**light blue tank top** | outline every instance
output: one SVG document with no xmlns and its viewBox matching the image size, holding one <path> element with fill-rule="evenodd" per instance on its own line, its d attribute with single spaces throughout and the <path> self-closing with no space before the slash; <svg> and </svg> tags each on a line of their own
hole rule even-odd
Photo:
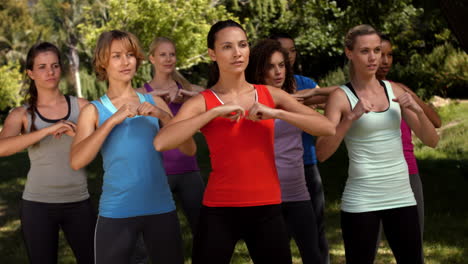
<svg viewBox="0 0 468 264">
<path fill-rule="evenodd" d="M 344 139 L 348 152 L 349 162 L 348 177 L 342 199 L 342 211 L 354 213 L 374 211 L 415 205 L 416 203 L 410 184 L 408 174 L 408 168 L 404 158 L 401 139 L 400 125 L 401 119 L 401 112 L 399 104 L 391 100 L 395 98 L 390 82 L 384 81 L 390 104 L 389 108 L 382 112 L 369 112 L 353 122 Z M 346 85 L 340 87 L 346 94 L 353 109 L 357 103 L 359 99 Z"/>
<path fill-rule="evenodd" d="M 103 158 L 104 176 L 102 192 L 99 205 L 99 215 L 111 218 L 124 218 L 145 215 L 166 213 L 176 209 L 162 164 L 161 154 L 155 150 L 152 142 L 159 129 L 158 118 L 146 116 L 137 116 L 132 118 L 127 118 L 120 124 L 114 127 L 101 147 L 101 153 Z M 92 101 L 99 113 L 99 127 L 117 111 L 105 94 L 100 100 Z M 143 95 L 138 93 L 141 103 L 146 101 L 155 104 L 151 95 L 147 94 Z"/>
</svg>

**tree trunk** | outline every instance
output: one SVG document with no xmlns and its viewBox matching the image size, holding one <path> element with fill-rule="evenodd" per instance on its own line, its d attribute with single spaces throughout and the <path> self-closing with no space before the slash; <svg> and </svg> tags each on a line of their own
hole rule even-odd
<svg viewBox="0 0 468 264">
<path fill-rule="evenodd" d="M 81 84 L 79 69 L 79 58 L 77 50 L 75 46 L 71 47 L 70 48 L 70 71 L 73 76 L 74 80 L 74 87 L 77 97 L 82 97 Z"/>
</svg>

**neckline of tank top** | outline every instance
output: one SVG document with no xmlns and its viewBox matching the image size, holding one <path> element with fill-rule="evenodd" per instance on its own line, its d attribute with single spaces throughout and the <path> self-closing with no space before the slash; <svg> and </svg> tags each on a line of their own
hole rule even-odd
<svg viewBox="0 0 468 264">
<path fill-rule="evenodd" d="M 388 93 L 387 88 L 385 84 L 382 80 L 379 80 L 379 83 L 383 88 L 385 92 L 386 98 L 387 96 L 387 100 L 389 103 L 388 108 L 382 111 L 370 111 L 373 113 L 383 113 L 389 110 L 390 108 L 391 102 Z M 359 100 L 359 98 L 354 88 L 351 83 L 352 82 L 349 82 L 344 85 L 347 86 L 356 98 L 357 99 Z"/>
<path fill-rule="evenodd" d="M 211 89 L 207 89 L 212 92 L 214 96 L 218 99 L 221 104 L 223 105 L 225 104 L 217 94 Z M 258 93 L 257 89 L 255 85 L 253 85 L 255 92 L 255 102 L 258 102 Z"/>
<path fill-rule="evenodd" d="M 148 83 L 146 83 L 145 82 L 144 87 L 147 93 L 154 91 L 153 87 Z M 175 82 L 176 84 L 178 89 L 182 89 L 182 88 L 181 84 L 176 81 Z"/>
<path fill-rule="evenodd" d="M 65 98 L 67 103 L 68 108 L 66 116 L 62 118 L 58 119 L 49 119 L 40 114 L 40 113 L 36 107 L 35 108 L 35 112 L 39 117 L 42 121 L 49 123 L 56 123 L 62 120 L 66 120 L 70 117 L 71 113 L 71 105 L 70 98 L 68 95 L 64 95 Z"/>
<path fill-rule="evenodd" d="M 100 97 L 101 104 L 112 114 L 116 113 L 118 110 L 113 104 L 109 98 L 106 93 L 104 95 Z M 146 100 L 143 94 L 136 92 L 139 98 L 140 103 L 142 103 L 146 102 Z M 140 117 L 142 115 L 134 115 L 136 116 L 130 118 Z M 127 118 L 129 118 L 128 116 Z"/>
</svg>

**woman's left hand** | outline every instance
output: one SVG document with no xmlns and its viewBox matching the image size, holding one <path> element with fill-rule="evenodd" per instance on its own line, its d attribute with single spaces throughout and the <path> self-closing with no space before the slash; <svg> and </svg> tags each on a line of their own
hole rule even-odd
<svg viewBox="0 0 468 264">
<path fill-rule="evenodd" d="M 162 119 L 163 115 L 167 114 L 165 111 L 154 105 L 148 102 L 143 102 L 145 103 L 140 104 L 137 109 L 137 114 L 140 115 L 147 116 L 151 116 Z"/>
<path fill-rule="evenodd" d="M 394 102 L 398 102 L 402 108 L 407 108 L 417 114 L 423 111 L 421 107 L 416 102 L 411 94 L 407 92 L 405 92 L 393 100 Z"/>
<path fill-rule="evenodd" d="M 277 114 L 279 110 L 277 109 L 271 108 L 257 102 L 248 110 L 248 115 L 246 118 L 253 121 L 272 119 L 276 118 Z"/>
</svg>

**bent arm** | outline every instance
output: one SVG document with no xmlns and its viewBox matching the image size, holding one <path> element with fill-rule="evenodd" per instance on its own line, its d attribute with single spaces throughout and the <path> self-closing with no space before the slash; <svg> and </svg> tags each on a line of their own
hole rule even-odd
<svg viewBox="0 0 468 264">
<path fill-rule="evenodd" d="M 22 128 L 27 126 L 26 115 L 27 110 L 23 107 L 19 107 L 12 110 L 5 120 L 3 128 L 0 132 L 0 156 L 2 157 L 11 155 L 21 151 L 38 142 L 48 135 L 47 127 L 30 133 L 21 134 Z"/>
<path fill-rule="evenodd" d="M 399 83 L 398 83 L 404 90 L 411 94 L 413 98 L 420 107 L 421 107 L 425 114 L 434 126 L 436 128 L 440 128 L 442 123 L 440 117 L 436 111 L 431 106 L 427 104 L 420 98 L 409 88 L 403 84 Z"/>
<path fill-rule="evenodd" d="M 267 86 L 278 108 L 280 109 L 275 117 L 293 125 L 312 135 L 318 136 L 325 135 L 333 135 L 335 131 L 334 125 L 325 117 L 314 110 L 300 103 L 289 94 L 280 89 Z"/>
<path fill-rule="evenodd" d="M 76 134 L 71 147 L 70 158 L 70 162 L 72 169 L 77 170 L 89 164 L 96 156 L 105 140 L 115 125 L 109 117 L 100 127 L 96 129 L 98 120 L 98 112 L 94 105 L 88 104 L 81 112 L 78 121 Z"/>
<path fill-rule="evenodd" d="M 324 162 L 326 160 L 335 153 L 353 122 L 353 116 L 350 110 L 350 107 L 345 95 L 340 89 L 331 94 L 326 105 L 325 111 L 325 115 L 336 127 L 336 131 L 335 135 L 331 136 L 322 136 L 317 139 L 316 144 L 316 152 L 317 158 L 320 162 Z"/>
<path fill-rule="evenodd" d="M 217 115 L 213 109 L 206 111 L 204 99 L 202 95 L 198 95 L 185 102 L 175 117 L 165 126 L 158 133 L 153 142 L 157 151 L 164 151 L 176 148 L 191 139 L 192 136 L 201 128 L 217 116 Z"/>
<path fill-rule="evenodd" d="M 171 111 L 163 99 L 157 96 L 153 96 L 154 101 L 156 102 L 157 106 L 163 110 L 162 116 L 158 118 L 160 118 L 163 127 L 167 125 L 173 118 Z M 185 155 L 192 156 L 196 154 L 196 146 L 195 142 L 192 137 L 189 137 L 188 139 L 178 146 L 179 151 L 180 151 L 185 154 Z M 156 147 L 155 143 L 156 141 L 156 136 L 153 141 L 153 145 Z"/>
<path fill-rule="evenodd" d="M 435 148 L 439 140 L 439 137 L 435 128 L 433 124 L 426 115 L 422 108 L 414 101 L 412 105 L 410 102 L 409 106 L 405 107 L 400 104 L 402 111 L 402 116 L 411 129 L 422 142 L 426 145 L 430 147 Z M 406 92 L 404 88 L 398 85 L 395 85 L 394 92 L 398 99 Z M 414 100 L 413 95 L 408 97 Z"/>
</svg>

